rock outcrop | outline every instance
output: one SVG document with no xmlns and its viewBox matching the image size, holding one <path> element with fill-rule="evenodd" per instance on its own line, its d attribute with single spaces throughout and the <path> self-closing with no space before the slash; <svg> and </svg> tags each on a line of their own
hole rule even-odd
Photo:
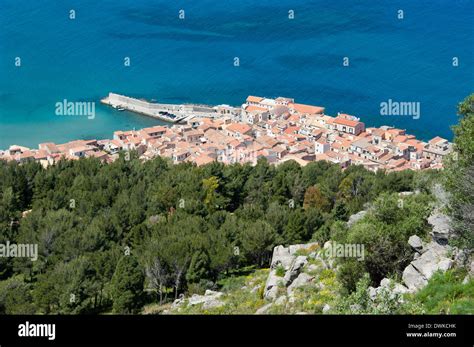
<svg viewBox="0 0 474 347">
<path fill-rule="evenodd" d="M 431 241 L 427 243 L 422 241 L 417 235 L 413 235 L 409 238 L 408 243 L 414 251 L 413 259 L 403 272 L 402 279 L 403 283 L 392 283 L 387 279 L 383 279 L 377 288 L 370 287 L 368 291 L 370 297 L 374 300 L 379 295 L 382 290 L 388 290 L 394 295 L 398 293 L 415 292 L 427 285 L 429 279 L 439 270 L 444 272 L 454 267 L 455 263 L 454 258 L 463 258 L 463 255 L 447 245 L 448 240 L 452 233 L 451 222 L 449 217 L 435 209 L 428 219 L 428 223 L 432 226 Z"/>
<path fill-rule="evenodd" d="M 435 209 L 428 218 L 428 222 L 432 227 L 432 232 L 430 233 L 434 241 L 445 246 L 448 242 L 448 240 L 451 235 L 453 231 L 451 225 L 451 221 L 450 217 L 442 213 L 439 209 Z"/>
<path fill-rule="evenodd" d="M 419 256 L 410 263 L 404 270 L 402 278 L 406 286 L 412 291 L 418 290 L 425 286 L 434 273 L 439 270 L 446 271 L 453 267 L 453 260 L 448 256 L 449 246 L 443 246 L 435 242 L 431 242 L 423 246 Z"/>
<path fill-rule="evenodd" d="M 419 251 L 423 248 L 423 244 L 421 239 L 416 235 L 413 235 L 409 237 L 408 243 L 414 250 Z"/>
<path fill-rule="evenodd" d="M 307 264 L 307 256 L 303 255 L 298 255 L 298 251 L 305 251 L 309 252 L 318 246 L 317 242 L 316 243 L 303 244 L 293 245 L 288 247 L 280 246 L 282 245 L 274 247 L 270 271 L 264 289 L 264 298 L 271 301 L 277 299 L 280 288 L 284 289 L 292 285 L 298 279 L 297 286 L 303 279 L 298 280 L 303 267 Z M 282 271 L 284 271 L 284 275 L 280 276 Z"/>
<path fill-rule="evenodd" d="M 309 275 L 305 273 L 300 273 L 296 279 L 288 286 L 287 290 L 288 296 L 292 296 L 293 295 L 293 291 L 297 288 L 299 288 L 311 282 L 314 278 L 314 276 Z"/>
<path fill-rule="evenodd" d="M 220 292 L 210 290 L 206 290 L 204 295 L 193 294 L 192 296 L 187 299 L 183 297 L 179 298 L 174 301 L 172 305 L 172 309 L 178 309 L 186 304 L 189 306 L 193 306 L 197 305 L 202 304 L 203 309 L 213 308 L 222 306 L 224 303 L 220 299 L 224 294 Z"/>
</svg>

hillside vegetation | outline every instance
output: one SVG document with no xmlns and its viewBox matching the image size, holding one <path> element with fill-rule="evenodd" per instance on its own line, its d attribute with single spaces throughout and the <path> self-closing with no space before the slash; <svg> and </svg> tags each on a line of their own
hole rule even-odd
<svg viewBox="0 0 474 347">
<path fill-rule="evenodd" d="M 225 291 L 225 305 L 208 311 L 218 313 L 253 313 L 265 303 L 259 286 L 264 280 L 274 247 L 314 241 L 322 245 L 328 240 L 366 244 L 367 254 L 363 262 L 350 260 L 341 262 L 337 271 L 320 271 L 313 274 L 326 284 L 326 291 L 308 289 L 303 295 L 311 298 L 306 307 L 297 300 L 294 308 L 287 312 L 274 308 L 274 313 L 321 312 L 323 302 L 331 297 L 338 312 L 348 312 L 351 300 L 361 300 L 362 287 L 375 286 L 385 277 L 397 277 L 409 261 L 407 239 L 411 234 L 427 238 L 426 218 L 432 209 L 434 198 L 431 192 L 434 183 L 445 183 L 454 198 L 448 208 L 456 222 L 457 246 L 472 250 L 473 214 L 465 214 L 474 204 L 472 186 L 462 188 L 461 183 L 472 181 L 474 149 L 472 96 L 459 108 L 462 115 L 455 143 L 460 154 L 446 171 L 374 173 L 354 165 L 344 170 L 325 162 L 313 162 L 304 167 L 290 161 L 275 167 L 260 159 L 256 166 L 211 164 L 200 167 L 189 164 L 174 165 L 161 157 L 143 163 L 133 155 L 127 161 L 125 155 L 111 165 L 92 159 L 62 162 L 46 169 L 35 163 L 19 164 L 0 162 L 0 243 L 38 244 L 39 253 L 36 262 L 26 258 L 0 258 L 0 312 L 8 314 L 78 314 L 162 312 L 180 295 L 202 294 L 207 290 Z M 461 274 L 448 272 L 433 279 L 427 287 L 412 298 L 413 304 L 406 312 L 464 312 L 472 308 L 472 283 L 460 285 Z M 348 229 L 346 222 L 350 216 L 371 206 L 374 210 Z M 398 192 L 420 191 L 408 197 L 400 209 Z M 361 312 L 378 312 L 368 307 L 362 307 Z"/>
</svg>

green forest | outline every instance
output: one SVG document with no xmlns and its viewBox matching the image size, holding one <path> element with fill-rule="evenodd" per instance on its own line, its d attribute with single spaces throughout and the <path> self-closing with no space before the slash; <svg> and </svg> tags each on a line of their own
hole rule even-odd
<svg viewBox="0 0 474 347">
<path fill-rule="evenodd" d="M 181 294 L 201 293 L 207 289 L 217 289 L 227 279 L 249 271 L 268 268 L 273 247 L 315 241 L 321 244 L 329 240 L 361 242 L 367 245 L 368 253 L 363 262 L 343 261 L 337 275 L 342 285 L 342 296 L 356 295 L 358 283 L 363 279 L 375 285 L 384 277 L 399 275 L 408 262 L 408 237 L 415 234 L 424 237 L 428 231 L 426 221 L 433 198 L 431 188 L 436 183 L 444 185 L 452 198 L 446 207 L 455 222 L 456 246 L 472 250 L 474 222 L 474 178 L 474 93 L 458 106 L 459 124 L 454 127 L 456 156 L 448 161 L 444 171 L 371 172 L 357 165 L 344 169 L 326 162 L 313 162 L 304 167 L 292 161 L 274 167 L 261 159 L 255 166 L 235 164 L 226 166 L 216 162 L 200 167 L 187 163 L 175 165 L 162 157 L 143 162 L 133 153 L 107 165 L 94 158 L 60 162 L 45 169 L 38 163 L 19 164 L 0 162 L 0 243 L 38 244 L 38 258 L 35 262 L 27 258 L 0 258 L 0 314 L 69 314 L 140 313 L 145 305 L 170 303 Z M 350 215 L 362 210 L 368 203 L 375 205 L 377 214 L 362 227 L 348 231 L 344 226 Z M 408 200 L 403 208 L 397 206 L 397 192 L 421 191 Z"/>
</svg>

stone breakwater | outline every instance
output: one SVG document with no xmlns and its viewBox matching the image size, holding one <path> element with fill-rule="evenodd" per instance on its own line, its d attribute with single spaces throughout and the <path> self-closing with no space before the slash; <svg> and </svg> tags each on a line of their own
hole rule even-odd
<svg viewBox="0 0 474 347">
<path fill-rule="evenodd" d="M 159 156 L 169 158 L 175 163 L 188 162 L 203 165 L 216 161 L 224 164 L 247 163 L 255 165 L 260 158 L 264 158 L 271 164 L 279 164 L 292 160 L 303 166 L 314 161 L 326 161 L 339 165 L 343 170 L 350 165 L 360 165 L 371 171 L 385 170 L 390 171 L 442 169 L 444 158 L 452 153 L 452 143 L 438 136 L 425 143 L 404 130 L 386 126 L 378 128 L 368 127 L 357 117 L 340 113 L 335 117 L 324 114 L 324 107 L 296 103 L 292 98 L 280 97 L 273 99 L 251 96 L 239 108 L 221 104 L 213 107 L 202 105 L 180 105 L 158 104 L 111 93 L 102 102 L 120 110 L 129 110 L 177 124 L 167 127 L 161 126 L 125 131 L 115 131 L 112 139 L 94 140 L 76 140 L 61 145 L 50 142 L 39 144 L 38 150 L 19 146 L 11 146 L 7 151 L 0 151 L 0 159 L 20 162 L 37 161 L 46 166 L 53 164 L 62 159 L 77 159 L 85 157 L 94 157 L 107 162 L 116 160 L 120 151 L 136 151 L 141 159 L 146 160 Z"/>
<path fill-rule="evenodd" d="M 101 100 L 102 103 L 113 107 L 120 110 L 125 110 L 148 116 L 172 123 L 177 123 L 187 118 L 191 118 L 196 116 L 203 117 L 210 117 L 215 116 L 217 112 L 215 108 L 203 105 L 195 105 L 191 104 L 187 105 L 173 104 L 163 104 L 150 102 L 134 98 L 113 93 L 109 93 L 107 97 Z"/>
</svg>

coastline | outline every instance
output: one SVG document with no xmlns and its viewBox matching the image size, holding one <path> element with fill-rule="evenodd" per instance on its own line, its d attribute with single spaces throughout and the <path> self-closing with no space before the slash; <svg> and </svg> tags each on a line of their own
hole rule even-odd
<svg viewBox="0 0 474 347">
<path fill-rule="evenodd" d="M 0 159 L 21 162 L 35 160 L 46 166 L 53 164 L 62 158 L 74 160 L 84 157 L 95 157 L 107 162 L 116 160 L 120 151 L 136 150 L 142 159 L 146 160 L 158 156 L 170 157 L 175 163 L 190 161 L 202 166 L 215 160 L 226 164 L 239 163 L 256 164 L 258 158 L 265 157 L 271 163 L 278 164 L 292 159 L 304 165 L 312 161 L 324 160 L 338 164 L 343 168 L 353 165 L 362 165 L 373 172 L 382 169 L 394 171 L 406 170 L 441 169 L 443 159 L 452 152 L 452 143 L 438 136 L 427 142 L 421 141 L 404 130 L 389 126 L 367 127 L 358 117 L 340 113 L 333 117 L 326 115 L 324 107 L 296 103 L 292 98 L 280 97 L 273 99 L 251 96 L 239 107 L 224 105 L 213 106 L 189 104 L 164 104 L 154 103 L 117 94 L 110 93 L 100 102 L 121 111 L 125 110 L 157 119 L 169 121 L 167 126 L 161 125 L 141 129 L 115 131 L 112 139 L 73 140 L 63 144 L 40 143 L 37 150 L 15 145 L 6 150 L 0 152 Z"/>
</svg>

